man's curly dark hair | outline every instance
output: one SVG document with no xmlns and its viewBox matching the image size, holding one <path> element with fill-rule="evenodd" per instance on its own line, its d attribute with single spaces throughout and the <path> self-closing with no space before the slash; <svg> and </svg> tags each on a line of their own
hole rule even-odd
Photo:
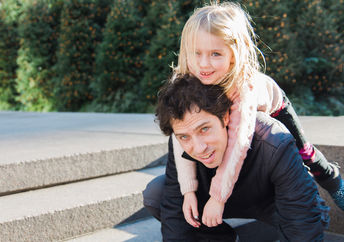
<svg viewBox="0 0 344 242">
<path fill-rule="evenodd" d="M 173 133 L 171 122 L 174 120 L 183 120 L 185 113 L 193 110 L 194 107 L 197 107 L 199 111 L 203 110 L 218 117 L 223 125 L 223 117 L 230 108 L 231 102 L 224 93 L 224 89 L 217 85 L 205 85 L 201 83 L 199 79 L 193 76 L 186 74 L 187 75 L 178 76 L 166 83 L 161 89 L 158 94 L 158 102 L 156 110 L 156 120 L 159 124 L 160 128 L 164 134 L 168 136 Z"/>
</svg>

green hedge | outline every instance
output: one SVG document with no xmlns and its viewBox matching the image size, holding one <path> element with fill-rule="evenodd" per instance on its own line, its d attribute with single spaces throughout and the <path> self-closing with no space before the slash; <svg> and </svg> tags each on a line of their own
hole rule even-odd
<svg viewBox="0 0 344 242">
<path fill-rule="evenodd" d="M 54 102 L 52 78 L 54 77 L 54 72 L 53 67 L 56 63 L 56 57 L 57 39 L 59 35 L 59 24 L 62 1 L 46 1 L 40 0 L 27 7 L 24 12 L 19 21 L 18 31 L 20 40 L 20 47 L 17 60 L 18 66 L 17 72 L 16 87 L 18 94 L 16 98 L 19 103 L 22 110 L 29 111 L 50 111 L 55 110 Z"/>
<path fill-rule="evenodd" d="M 58 44 L 57 63 L 54 68 L 56 72 L 56 76 L 53 80 L 54 86 L 54 95 L 57 102 L 56 106 L 58 110 L 69 111 L 78 111 L 82 106 L 93 98 L 89 85 L 93 80 L 95 71 L 95 61 L 96 57 L 95 53 L 97 46 L 102 41 L 102 32 L 106 17 L 109 10 L 109 1 L 105 4 L 99 5 L 105 1 L 83 0 L 69 0 L 64 2 L 64 6 L 61 15 L 60 35 L 58 39 Z"/>
<path fill-rule="evenodd" d="M 183 25 L 194 9 L 208 1 L 154 0 L 29 0 L 25 1 L 8 0 L 0 5 L 0 109 L 9 109 L 43 111 L 55 110 L 60 111 L 142 112 L 151 112 L 155 107 L 157 91 L 171 74 L 171 64 L 176 64 L 181 31 Z M 289 0 L 239 0 L 243 7 L 247 9 L 253 19 L 259 47 L 264 52 L 266 63 L 266 73 L 272 76 L 286 92 L 297 100 L 312 100 L 331 103 L 328 107 L 334 110 L 331 114 L 341 114 L 339 106 L 332 103 L 342 102 L 344 49 L 343 40 L 343 0 L 309 0 L 305 1 Z"/>
<path fill-rule="evenodd" d="M 177 64 L 178 55 L 177 55 L 179 47 L 182 28 L 190 14 L 190 10 L 197 6 L 193 1 L 184 2 L 172 0 L 168 1 L 154 1 L 154 6 L 151 7 L 145 20 L 152 26 L 152 29 L 156 31 L 151 31 L 152 36 L 151 41 L 144 60 L 145 72 L 142 80 L 140 86 L 142 101 L 147 104 L 148 107 L 155 104 L 157 100 L 157 92 L 162 85 L 172 75 L 172 66 Z"/>
<path fill-rule="evenodd" d="M 338 0 L 320 1 L 313 0 L 306 3 L 299 3 L 299 8 L 304 10 L 304 13 L 298 16 L 297 23 L 294 31 L 298 33 L 298 46 L 302 52 L 303 61 L 300 63 L 302 67 L 301 78 L 302 84 L 310 87 L 315 95 L 325 95 L 337 92 L 343 85 L 343 55 L 344 51 L 343 38 L 343 34 L 340 30 L 341 26 L 337 20 L 342 14 L 338 10 L 343 8 L 343 3 L 340 4 Z"/>
<path fill-rule="evenodd" d="M 149 44 L 148 39 L 148 32 L 142 20 L 144 18 L 146 10 L 142 5 L 140 1 L 126 1 L 119 0 L 115 1 L 107 18 L 105 29 L 103 33 L 104 39 L 98 48 L 96 62 L 97 71 L 94 81 L 91 85 L 94 94 L 96 98 L 94 102 L 102 104 L 101 106 L 109 107 L 109 110 L 100 109 L 99 111 L 111 111 L 113 112 L 136 111 L 132 109 L 136 95 L 132 96 L 134 100 L 127 101 L 130 92 L 136 90 L 142 76 L 143 70 L 143 61 L 145 50 Z"/>
<path fill-rule="evenodd" d="M 20 16 L 23 11 L 23 7 L 19 0 L 9 0 L 2 3 L 0 11 L 0 109 L 17 109 L 17 103 L 15 99 L 18 95 L 16 90 L 15 85 L 17 65 L 17 52 L 20 46 L 19 44 L 18 29 L 17 30 L 18 24 L 16 20 Z"/>
</svg>

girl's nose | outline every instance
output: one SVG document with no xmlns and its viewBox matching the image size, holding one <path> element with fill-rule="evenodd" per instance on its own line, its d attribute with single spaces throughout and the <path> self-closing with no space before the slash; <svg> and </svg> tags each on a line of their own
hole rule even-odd
<svg viewBox="0 0 344 242">
<path fill-rule="evenodd" d="M 204 67 L 208 67 L 209 65 L 209 58 L 207 56 L 203 55 L 199 57 L 199 67 L 204 68 Z"/>
</svg>

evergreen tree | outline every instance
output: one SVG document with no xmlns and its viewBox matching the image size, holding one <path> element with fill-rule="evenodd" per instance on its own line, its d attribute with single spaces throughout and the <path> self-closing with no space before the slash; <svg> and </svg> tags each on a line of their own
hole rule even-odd
<svg viewBox="0 0 344 242">
<path fill-rule="evenodd" d="M 58 61 L 55 67 L 57 77 L 53 79 L 55 88 L 54 92 L 57 103 L 58 110 L 67 110 L 74 111 L 79 110 L 82 105 L 93 99 L 89 86 L 94 77 L 95 67 L 95 49 L 102 39 L 101 31 L 106 17 L 109 10 L 109 1 L 103 2 L 105 1 L 83 0 L 69 0 L 64 2 L 64 7 L 61 14 L 61 33 L 58 42 L 59 45 L 57 57 Z"/>
<path fill-rule="evenodd" d="M 177 55 L 179 47 L 179 41 L 184 22 L 177 16 L 178 6 L 178 2 L 173 0 L 166 1 L 155 1 L 155 3 L 147 17 L 147 20 L 158 13 L 162 14 L 158 21 L 159 27 L 154 35 L 152 39 L 148 50 L 147 50 L 144 64 L 147 70 L 141 82 L 141 86 L 143 101 L 145 101 L 149 104 L 155 104 L 158 90 L 169 77 L 171 75 L 172 71 L 171 65 L 177 63 Z"/>
<path fill-rule="evenodd" d="M 344 45 L 340 43 L 342 40 L 342 33 L 338 32 L 340 28 L 334 20 L 337 19 L 336 14 L 327 7 L 325 2 L 320 0 L 312 0 L 302 3 L 298 3 L 303 11 L 303 14 L 298 16 L 295 31 L 298 35 L 297 37 L 299 41 L 298 44 L 302 52 L 303 61 L 299 64 L 302 68 L 302 75 L 301 79 L 304 85 L 310 87 L 315 95 L 327 95 L 343 85 L 343 72 L 339 65 L 343 62 Z"/>
<path fill-rule="evenodd" d="M 16 96 L 18 95 L 15 86 L 16 73 L 17 65 L 16 61 L 17 57 L 17 52 L 19 48 L 19 39 L 17 29 L 17 23 L 16 21 L 22 13 L 24 8 L 23 4 L 18 0 L 9 0 L 0 4 L 0 109 L 16 109 L 17 107 Z"/>
<path fill-rule="evenodd" d="M 258 38 L 258 47 L 263 53 L 265 61 L 261 58 L 262 71 L 265 71 L 267 75 L 271 76 L 283 89 L 289 93 L 292 90 L 296 83 L 300 72 L 300 66 L 297 64 L 300 60 L 299 50 L 296 46 L 296 40 L 295 35 L 291 31 L 291 25 L 289 15 L 291 6 L 290 1 L 276 0 L 263 0 L 257 1 L 247 0 L 242 2 L 247 9 L 252 18 L 254 30 Z"/>
<path fill-rule="evenodd" d="M 334 25 L 336 26 L 336 32 L 338 33 L 335 37 L 335 41 L 334 45 L 336 46 L 335 49 L 337 56 L 339 53 L 338 61 L 336 61 L 336 69 L 338 80 L 337 78 L 336 85 L 338 87 L 333 89 L 339 92 L 335 93 L 340 95 L 337 95 L 342 98 L 343 102 L 344 101 L 343 97 L 344 87 L 344 53 L 343 49 L 344 43 L 344 24 L 343 26 L 344 18 L 344 0 L 329 0 L 331 1 L 326 1 L 327 7 L 333 18 L 332 20 Z"/>
<path fill-rule="evenodd" d="M 54 102 L 51 91 L 51 79 L 53 76 L 52 66 L 56 63 L 56 58 L 55 54 L 57 45 L 56 38 L 57 40 L 60 13 L 62 1 L 45 1 L 41 0 L 34 2 L 26 8 L 25 12 L 21 18 L 18 30 L 21 44 L 18 54 L 18 66 L 16 83 L 16 87 L 19 94 L 17 99 L 22 105 L 22 110 L 33 111 L 48 111 L 55 110 L 53 106 Z"/>
<path fill-rule="evenodd" d="M 145 103 L 145 112 L 153 110 L 153 106 L 157 100 L 157 95 L 158 91 L 165 81 L 166 81 L 172 76 L 172 66 L 177 65 L 178 53 L 180 45 L 180 39 L 182 30 L 185 23 L 195 8 L 202 5 L 202 1 L 183 1 L 173 0 L 165 1 L 159 0 L 157 1 L 153 1 L 144 22 L 154 30 L 149 32 L 151 39 L 150 44 L 145 57 L 144 64 L 146 71 L 141 82 L 141 97 L 142 103 Z"/>
<path fill-rule="evenodd" d="M 149 44 L 149 39 L 147 38 L 148 30 L 142 20 L 147 10 L 145 3 L 149 3 L 146 1 L 137 1 L 127 0 L 129 1 L 116 0 L 107 19 L 104 34 L 104 38 L 98 49 L 96 62 L 97 70 L 97 74 L 94 82 L 91 86 L 94 90 L 98 102 L 109 108 L 106 111 L 104 107 L 98 111 L 128 112 L 133 111 L 138 111 L 134 106 L 139 104 L 138 100 L 139 96 L 137 92 L 139 83 L 143 76 L 144 71 L 143 64 L 143 58 L 145 50 Z"/>
</svg>

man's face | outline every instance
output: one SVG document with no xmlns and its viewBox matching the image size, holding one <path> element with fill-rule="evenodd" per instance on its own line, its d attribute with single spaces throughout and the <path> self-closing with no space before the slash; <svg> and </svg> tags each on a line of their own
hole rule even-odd
<svg viewBox="0 0 344 242">
<path fill-rule="evenodd" d="M 193 108 L 191 112 L 186 112 L 183 120 L 174 120 L 171 122 L 174 133 L 185 152 L 195 159 L 199 161 L 209 168 L 213 168 L 217 167 L 221 164 L 227 145 L 228 138 L 227 135 L 227 130 L 218 117 L 202 110 L 198 112 L 198 108 Z M 229 114 L 227 113 L 224 118 L 224 124 L 228 123 Z"/>
</svg>

